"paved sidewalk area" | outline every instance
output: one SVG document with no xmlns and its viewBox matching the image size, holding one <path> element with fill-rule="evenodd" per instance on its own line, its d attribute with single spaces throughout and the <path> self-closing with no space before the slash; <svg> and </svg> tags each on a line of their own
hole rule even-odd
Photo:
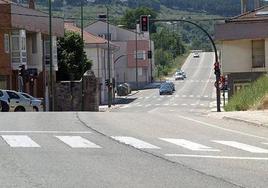
<svg viewBox="0 0 268 188">
<path fill-rule="evenodd" d="M 227 112 L 219 112 L 221 113 L 214 112 L 209 114 L 210 117 L 218 118 L 222 119 L 226 119 L 243 122 L 257 126 L 263 126 L 268 128 L 268 110 L 263 110 L 265 111 L 245 111 Z"/>
</svg>

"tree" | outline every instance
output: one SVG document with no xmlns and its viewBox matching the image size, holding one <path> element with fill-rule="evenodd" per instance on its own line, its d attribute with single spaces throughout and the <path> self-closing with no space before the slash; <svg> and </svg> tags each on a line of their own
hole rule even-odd
<svg viewBox="0 0 268 188">
<path fill-rule="evenodd" d="M 74 32 L 72 32 L 66 31 L 64 37 L 59 39 L 57 44 L 58 48 L 58 59 L 59 59 L 58 63 L 59 69 L 57 73 L 57 80 L 61 81 L 64 80 L 80 80 L 82 77 L 84 72 L 90 69 L 92 64 L 92 62 L 88 60 L 86 55 L 84 51 L 84 43 L 80 35 Z"/>
<path fill-rule="evenodd" d="M 137 22 L 140 18 L 141 15 L 150 15 L 150 19 L 155 19 L 157 17 L 157 13 L 153 10 L 149 8 L 143 7 L 139 7 L 141 8 L 133 9 L 129 9 L 126 11 L 121 19 L 120 24 L 124 25 L 126 28 L 131 29 L 135 29 L 136 27 Z M 155 26 L 154 24 L 150 24 L 150 32 L 155 32 Z"/>
</svg>

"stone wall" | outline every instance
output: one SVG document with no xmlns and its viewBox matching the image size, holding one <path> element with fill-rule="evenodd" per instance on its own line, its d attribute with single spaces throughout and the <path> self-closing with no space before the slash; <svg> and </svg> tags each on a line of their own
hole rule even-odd
<svg viewBox="0 0 268 188">
<path fill-rule="evenodd" d="M 84 87 L 84 95 L 83 106 L 82 103 L 82 81 L 62 81 L 58 83 L 56 83 L 55 88 L 55 111 L 99 111 L 99 92 L 97 88 L 98 84 L 98 82 L 92 71 L 87 71 L 83 77 Z"/>
</svg>

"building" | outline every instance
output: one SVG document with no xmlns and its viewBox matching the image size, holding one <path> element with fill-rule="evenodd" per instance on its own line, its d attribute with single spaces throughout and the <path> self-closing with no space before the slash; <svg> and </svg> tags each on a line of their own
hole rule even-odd
<svg viewBox="0 0 268 188">
<path fill-rule="evenodd" d="M 153 58 L 148 60 L 148 51 L 151 50 L 154 55 L 154 49 L 153 42 L 149 38 L 149 32 L 141 33 L 137 27 L 138 32 L 134 31 L 127 30 L 115 25 L 109 24 L 109 35 L 112 42 L 116 45 L 120 47 L 120 50 L 115 52 L 115 60 L 114 62 L 116 83 L 118 84 L 126 82 L 130 84 L 132 88 L 141 88 L 147 84 L 152 81 L 153 72 L 154 66 L 154 62 Z M 98 36 L 108 39 L 107 28 L 107 22 L 99 20 L 91 24 L 85 28 L 85 30 Z M 137 62 L 136 59 L 136 45 L 137 47 Z"/>
<path fill-rule="evenodd" d="M 83 37 L 85 44 L 85 51 L 88 59 L 92 61 L 92 71 L 93 69 L 95 75 L 98 79 L 100 84 L 99 86 L 100 102 L 102 104 L 107 104 L 108 100 L 108 88 L 105 84 L 105 79 L 106 81 L 109 77 L 108 60 L 108 41 L 101 37 L 96 36 L 88 32 L 84 31 L 83 33 Z M 75 32 L 81 34 L 81 29 L 75 26 L 76 25 L 72 22 L 65 22 L 64 26 L 65 30 Z M 119 50 L 119 47 L 112 43 L 110 43 L 110 51 L 111 65 L 113 65 L 114 57 L 114 52 Z M 111 78 L 111 83 L 115 75 L 114 66 L 111 66 L 110 72 Z"/>
<path fill-rule="evenodd" d="M 220 59 L 222 74 L 228 76 L 229 96 L 231 96 L 238 90 L 246 86 L 250 83 L 255 80 L 268 71 L 268 32 L 267 34 L 268 26 L 268 7 L 266 6 L 264 7 L 258 8 L 252 11 L 244 13 L 240 15 L 227 20 L 223 23 L 216 25 L 215 30 L 215 37 L 218 42 L 219 46 L 220 55 Z"/>
<path fill-rule="evenodd" d="M 29 7 L 24 7 L 8 0 L 0 0 L 0 88 L 5 89 L 22 90 L 31 94 L 37 97 L 43 97 L 47 96 L 48 72 L 50 58 L 49 47 L 49 21 L 48 14 L 35 10 L 35 4 L 33 0 L 29 0 Z M 57 71 L 57 52 L 56 37 L 64 35 L 64 31 L 63 20 L 58 18 L 53 18 L 52 22 L 53 48 L 53 72 Z M 25 68 L 24 76 L 19 76 L 19 71 L 24 64 Z"/>
</svg>

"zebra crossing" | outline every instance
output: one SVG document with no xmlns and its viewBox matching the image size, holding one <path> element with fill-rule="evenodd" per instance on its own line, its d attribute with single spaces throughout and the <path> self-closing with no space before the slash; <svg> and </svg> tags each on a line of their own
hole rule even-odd
<svg viewBox="0 0 268 188">
<path fill-rule="evenodd" d="M 176 146 L 174 150 L 182 152 L 186 151 L 197 152 L 218 152 L 216 153 L 226 152 L 227 149 L 234 149 L 240 151 L 247 152 L 253 154 L 268 154 L 268 143 L 264 142 L 248 143 L 244 143 L 234 140 L 209 140 L 205 142 L 213 144 L 213 147 L 204 144 L 189 140 L 181 138 L 162 138 L 162 137 L 150 139 L 154 143 L 150 143 L 145 140 L 128 136 L 111 136 L 111 138 L 118 142 L 131 146 L 138 149 L 161 150 L 165 150 L 167 147 Z M 6 146 L 13 148 L 40 148 L 45 147 L 29 136 L 27 135 L 1 135 L 0 144 L 0 148 Z M 51 139 L 55 138 L 62 144 L 66 144 L 69 148 L 76 149 L 78 148 L 83 149 L 110 149 L 99 144 L 94 143 L 87 138 L 80 136 L 73 136 L 59 135 L 61 136 L 50 135 Z M 3 140 L 6 144 L 2 144 Z M 215 146 L 216 143 L 217 149 Z"/>
<path fill-rule="evenodd" d="M 183 98 L 198 99 L 215 99 L 216 97 L 217 96 L 201 95 L 203 96 L 199 95 L 189 95 L 181 94 L 183 95 L 175 94 L 173 95 L 163 95 L 159 96 L 153 95 L 155 96 L 149 96 L 145 97 L 141 96 L 136 99 L 141 100 L 146 100 L 155 99 L 160 101 L 161 100 L 167 98 Z"/>
</svg>

